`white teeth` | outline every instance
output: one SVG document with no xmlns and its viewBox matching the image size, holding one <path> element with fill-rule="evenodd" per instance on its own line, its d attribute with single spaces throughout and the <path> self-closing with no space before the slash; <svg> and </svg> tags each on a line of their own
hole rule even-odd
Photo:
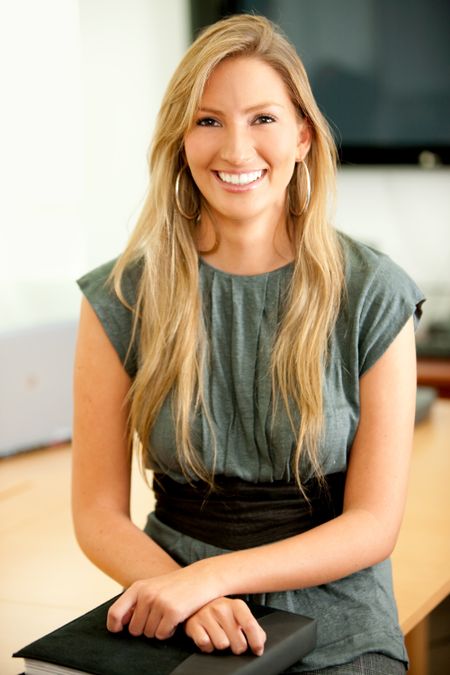
<svg viewBox="0 0 450 675">
<path fill-rule="evenodd" d="M 218 171 L 218 174 L 221 180 L 224 182 L 236 185 L 245 185 L 253 182 L 259 179 L 263 175 L 263 170 L 262 170 L 252 172 L 236 174 L 230 174 Z"/>
</svg>

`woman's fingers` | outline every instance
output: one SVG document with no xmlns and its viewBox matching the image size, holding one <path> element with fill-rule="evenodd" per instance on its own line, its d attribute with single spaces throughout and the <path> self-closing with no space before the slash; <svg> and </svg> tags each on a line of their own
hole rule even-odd
<svg viewBox="0 0 450 675">
<path fill-rule="evenodd" d="M 155 608 L 151 613 L 145 631 L 145 635 L 149 637 L 155 637 L 161 640 L 167 639 L 173 635 L 178 624 L 178 622 L 169 615 L 165 614 L 163 615 Z"/>
<path fill-rule="evenodd" d="M 161 614 L 153 607 L 149 607 L 146 603 L 142 602 L 143 603 L 138 603 L 134 611 L 133 616 L 129 624 L 129 631 L 132 635 L 137 636 L 144 634 L 147 637 L 154 638 L 161 620 Z"/>
<path fill-rule="evenodd" d="M 120 631 L 128 622 L 131 635 L 140 635 L 144 633 L 150 637 L 165 639 L 172 635 L 177 625 L 184 621 L 203 605 L 214 597 L 215 592 L 213 575 L 209 575 L 207 584 L 205 580 L 199 562 L 166 574 L 134 582 L 111 607 L 108 614 L 107 623 L 108 629 L 114 632 Z"/>
<path fill-rule="evenodd" d="M 221 626 L 213 621 L 207 621 L 203 624 L 198 620 L 194 620 L 186 631 L 189 637 L 191 637 L 199 649 L 204 652 L 209 653 L 215 649 L 222 650 L 230 647 L 230 640 L 226 632 L 222 628 Z"/>
<path fill-rule="evenodd" d="M 240 600 L 235 600 L 234 613 L 235 619 L 247 641 L 248 645 L 255 655 L 260 655 L 263 653 L 266 640 L 266 634 L 257 621 L 246 604 Z"/>
<path fill-rule="evenodd" d="M 214 650 L 214 646 L 206 630 L 195 617 L 191 617 L 185 624 L 185 632 L 193 641 L 198 648 L 203 652 L 210 653 Z"/>
<path fill-rule="evenodd" d="M 249 646 L 254 653 L 258 655 L 263 653 L 266 636 L 246 604 L 240 600 L 225 598 L 220 598 L 208 604 L 193 615 L 186 623 L 186 633 L 203 652 L 211 652 L 213 648 L 221 650 L 229 647 L 234 654 L 243 654 Z"/>
<path fill-rule="evenodd" d="M 266 636 L 246 604 L 241 599 L 219 598 L 210 602 L 193 614 L 186 622 L 186 632 L 200 649 L 207 652 L 229 648 L 236 654 L 241 654 L 250 648 L 254 654 L 259 655 L 263 653 Z M 144 634 L 149 638 L 166 639 L 172 636 L 178 624 L 185 618 L 174 603 L 171 590 L 168 599 L 165 587 L 154 588 L 156 582 L 149 580 L 133 583 L 109 609 L 107 620 L 107 629 L 113 632 L 118 632 L 128 624 L 130 634 L 137 636 Z"/>
<path fill-rule="evenodd" d="M 124 626 L 128 624 L 133 617 L 137 599 L 137 595 L 131 586 L 128 590 L 123 593 L 111 606 L 108 611 L 107 618 L 107 629 L 112 632 L 118 632 L 122 630 Z"/>
<path fill-rule="evenodd" d="M 109 609 L 107 617 L 107 628 L 112 632 L 117 632 L 122 630 L 127 623 L 130 634 L 137 636 L 144 634 L 148 637 L 156 637 L 160 639 L 165 639 L 173 635 L 176 626 L 179 622 L 176 612 L 171 610 L 168 606 L 157 597 L 150 584 L 140 580 L 131 585 Z"/>
<path fill-rule="evenodd" d="M 229 647 L 236 654 L 241 654 L 247 650 L 248 645 L 240 624 L 236 617 L 235 611 L 238 606 L 238 601 L 226 598 L 223 598 L 212 604 L 209 611 L 211 619 L 208 625 L 208 632 L 216 649 L 223 649 Z M 225 635 L 226 641 L 222 640 Z M 246 607 L 245 603 L 241 603 Z"/>
</svg>

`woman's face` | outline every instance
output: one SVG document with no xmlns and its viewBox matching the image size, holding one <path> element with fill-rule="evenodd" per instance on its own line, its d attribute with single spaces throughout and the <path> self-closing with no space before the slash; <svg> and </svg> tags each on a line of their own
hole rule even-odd
<svg viewBox="0 0 450 675">
<path fill-rule="evenodd" d="M 184 137 L 187 162 L 195 182 L 209 206 L 218 225 L 226 220 L 243 222 L 262 218 L 273 223 L 279 223 L 285 212 L 286 189 L 292 176 L 296 162 L 304 158 L 310 147 L 310 130 L 306 122 L 300 119 L 290 98 L 286 86 L 278 73 L 269 65 L 254 57 L 238 57 L 222 61 L 213 72 L 208 81 L 193 125 Z"/>
</svg>

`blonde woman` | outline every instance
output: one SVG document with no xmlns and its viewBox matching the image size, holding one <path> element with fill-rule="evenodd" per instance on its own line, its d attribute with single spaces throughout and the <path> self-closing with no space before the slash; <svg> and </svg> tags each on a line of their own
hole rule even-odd
<svg viewBox="0 0 450 675">
<path fill-rule="evenodd" d="M 414 320 L 419 317 L 423 296 L 407 275 L 385 256 L 336 232 L 328 223 L 335 178 L 335 149 L 327 126 L 313 98 L 304 68 L 292 46 L 267 19 L 241 14 L 212 25 L 193 43 L 171 80 L 161 108 L 150 155 L 150 188 L 147 201 L 127 248 L 118 259 L 87 274 L 78 282 L 84 294 L 76 359 L 73 506 L 75 528 L 81 547 L 95 564 L 127 588 L 108 613 L 108 628 L 165 639 L 183 622 L 187 634 L 203 652 L 230 647 L 234 653 L 263 653 L 265 635 L 242 598 L 315 617 L 318 622 L 318 647 L 290 672 L 404 673 L 407 660 L 393 598 L 389 557 L 396 541 L 404 504 L 415 407 Z M 157 505 L 142 532 L 129 520 L 130 445 L 137 437 L 143 465 L 153 470 Z"/>
</svg>

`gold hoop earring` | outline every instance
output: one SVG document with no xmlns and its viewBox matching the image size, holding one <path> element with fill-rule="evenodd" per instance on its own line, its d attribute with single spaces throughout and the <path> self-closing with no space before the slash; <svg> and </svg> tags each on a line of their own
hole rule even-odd
<svg viewBox="0 0 450 675">
<path fill-rule="evenodd" d="M 295 211 L 292 207 L 289 192 L 288 193 L 288 204 L 289 212 L 295 217 L 299 217 L 304 214 L 307 210 L 309 206 L 311 198 L 311 184 L 310 173 L 307 165 L 303 159 L 298 163 L 301 164 L 303 169 L 305 173 L 306 181 L 306 195 L 303 206 L 300 212 Z"/>
<path fill-rule="evenodd" d="M 196 220 L 199 214 L 199 210 L 198 206 L 193 214 L 187 213 L 183 208 L 180 201 L 180 184 L 181 176 L 187 167 L 185 164 L 179 171 L 176 177 L 174 189 L 175 202 L 177 209 L 181 216 L 188 220 Z"/>
<path fill-rule="evenodd" d="M 215 237 L 215 242 L 211 248 L 207 250 L 200 250 L 200 249 L 197 251 L 198 255 L 203 256 L 209 255 L 214 253 L 218 250 L 220 243 L 220 238 L 216 232 Z"/>
<path fill-rule="evenodd" d="M 210 210 L 206 204 L 204 204 L 204 208 L 210 218 L 211 222 L 214 232 L 215 237 L 215 241 L 213 245 L 210 249 L 206 250 L 202 250 L 198 249 L 198 255 L 203 256 L 209 255 L 214 253 L 218 250 L 220 243 L 220 236 L 214 223 L 214 219 L 210 211 Z"/>
</svg>

